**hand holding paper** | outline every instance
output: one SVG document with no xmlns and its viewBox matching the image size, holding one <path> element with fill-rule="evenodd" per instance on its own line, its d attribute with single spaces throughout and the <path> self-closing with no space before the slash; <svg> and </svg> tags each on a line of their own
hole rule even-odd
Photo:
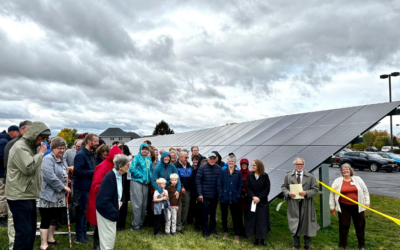
<svg viewBox="0 0 400 250">
<path fill-rule="evenodd" d="M 296 195 L 294 199 L 303 199 L 305 198 L 298 193 L 303 192 L 302 184 L 290 184 L 290 192 Z"/>
<path fill-rule="evenodd" d="M 251 212 L 255 212 L 256 210 L 256 204 L 253 199 L 251 206 Z"/>
</svg>

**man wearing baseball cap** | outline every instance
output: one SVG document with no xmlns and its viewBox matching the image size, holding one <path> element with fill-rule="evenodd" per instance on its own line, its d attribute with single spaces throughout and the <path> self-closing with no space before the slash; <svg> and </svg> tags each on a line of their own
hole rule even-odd
<svg viewBox="0 0 400 250">
<path fill-rule="evenodd" d="M 7 227 L 7 203 L 6 199 L 4 195 L 5 189 L 5 178 L 4 157 L 4 150 L 9 141 L 10 141 L 15 138 L 19 135 L 19 130 L 18 126 L 14 125 L 13 125 L 8 128 L 8 133 L 4 130 L 0 135 L 0 227 Z"/>
<path fill-rule="evenodd" d="M 202 202 L 204 207 L 203 212 L 203 238 L 209 238 L 210 234 L 218 235 L 216 231 L 216 210 L 218 203 L 218 199 L 217 184 L 219 175 L 222 169 L 217 163 L 216 165 L 217 157 L 215 153 L 209 153 L 207 163 L 199 167 L 196 178 L 196 183 L 198 195 L 198 200 Z"/>
</svg>

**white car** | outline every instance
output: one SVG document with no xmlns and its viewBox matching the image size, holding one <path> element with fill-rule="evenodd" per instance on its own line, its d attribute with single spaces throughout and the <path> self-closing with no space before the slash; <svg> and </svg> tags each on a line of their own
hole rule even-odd
<svg viewBox="0 0 400 250">
<path fill-rule="evenodd" d="M 383 146 L 381 150 L 381 152 L 390 152 L 391 150 L 391 146 Z M 397 146 L 393 146 L 393 150 L 399 150 L 399 147 Z"/>
</svg>

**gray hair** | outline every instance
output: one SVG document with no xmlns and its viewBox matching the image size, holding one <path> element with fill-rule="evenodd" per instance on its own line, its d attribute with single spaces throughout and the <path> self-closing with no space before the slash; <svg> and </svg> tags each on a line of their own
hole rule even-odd
<svg viewBox="0 0 400 250">
<path fill-rule="evenodd" d="M 185 149 L 182 149 L 182 151 L 188 153 L 188 156 L 190 152 L 187 148 L 183 148 Z"/>
<path fill-rule="evenodd" d="M 76 139 L 74 142 L 73 148 L 76 148 L 76 146 L 79 141 L 83 141 L 83 139 Z"/>
<path fill-rule="evenodd" d="M 301 160 L 303 163 L 304 166 L 305 164 L 305 163 L 304 159 L 300 157 L 296 157 L 293 162 L 293 165 L 295 165 L 297 160 Z"/>
<path fill-rule="evenodd" d="M 117 171 L 120 170 L 121 167 L 124 167 L 128 162 L 129 164 L 129 158 L 126 156 L 122 154 L 117 154 L 119 155 L 115 155 L 113 160 L 114 166 L 114 167 Z"/>
<path fill-rule="evenodd" d="M 234 160 L 236 163 L 237 160 L 235 156 L 233 155 L 229 155 L 227 160 L 229 163 L 229 160 Z"/>
<path fill-rule="evenodd" d="M 166 149 L 162 148 L 158 151 L 161 152 L 165 152 L 165 150 Z"/>
<path fill-rule="evenodd" d="M 340 171 L 342 174 L 343 168 L 348 168 L 350 171 L 350 176 L 353 176 L 354 174 L 354 170 L 349 163 L 345 163 L 340 166 Z"/>
<path fill-rule="evenodd" d="M 20 122 L 19 127 L 19 129 L 25 129 L 26 127 L 31 125 L 33 123 L 31 121 L 27 120 Z"/>
<path fill-rule="evenodd" d="M 184 153 L 188 154 L 188 152 L 182 151 L 183 152 L 178 152 L 178 158 L 182 157 Z"/>
<path fill-rule="evenodd" d="M 67 148 L 67 144 L 65 140 L 61 137 L 57 136 L 55 138 L 54 136 L 51 140 L 50 146 L 51 150 L 55 150 L 53 149 L 57 148 L 61 146 L 65 146 L 63 147 Z"/>
</svg>

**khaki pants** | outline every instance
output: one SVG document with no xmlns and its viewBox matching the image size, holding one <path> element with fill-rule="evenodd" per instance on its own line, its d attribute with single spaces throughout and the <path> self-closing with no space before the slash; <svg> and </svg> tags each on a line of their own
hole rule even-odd
<svg viewBox="0 0 400 250">
<path fill-rule="evenodd" d="M 7 200 L 5 196 L 5 178 L 0 178 L 0 217 L 6 217 L 8 208 L 7 210 L 8 205 L 7 204 Z"/>
<path fill-rule="evenodd" d="M 8 230 L 9 246 L 9 250 L 13 250 L 15 236 L 15 232 L 13 219 L 13 215 L 8 206 Z"/>
<path fill-rule="evenodd" d="M 114 245 L 116 237 L 116 226 L 117 222 L 113 222 L 109 220 L 104 218 L 101 214 L 96 211 L 96 216 L 98 225 L 98 229 L 100 241 L 100 249 L 103 250 L 112 250 L 114 247 Z"/>
<path fill-rule="evenodd" d="M 165 233 L 176 233 L 176 226 L 177 214 L 177 210 L 175 208 L 171 208 L 171 210 L 167 209 L 166 208 L 167 216 L 167 221 L 165 227 Z"/>
</svg>

